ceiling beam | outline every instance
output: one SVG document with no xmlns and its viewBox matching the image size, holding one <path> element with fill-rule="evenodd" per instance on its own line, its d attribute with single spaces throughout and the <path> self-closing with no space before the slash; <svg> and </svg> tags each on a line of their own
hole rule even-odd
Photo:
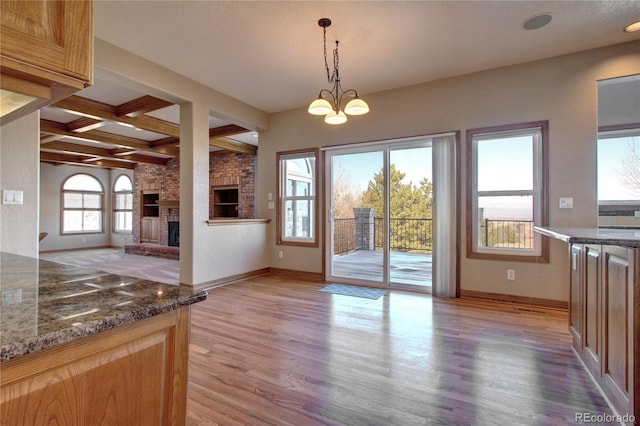
<svg viewBox="0 0 640 426">
<path fill-rule="evenodd" d="M 53 151 L 70 154 L 79 154 L 100 157 L 109 157 L 113 156 L 112 150 L 104 148 L 83 145 L 65 142 L 52 142 L 41 146 L 41 150 L 49 152 Z"/>
<path fill-rule="evenodd" d="M 85 132 L 90 130 L 94 130 L 103 126 L 106 124 L 105 121 L 86 117 L 81 117 L 66 124 L 66 130 L 73 132 Z"/>
<path fill-rule="evenodd" d="M 133 117 L 137 117 L 149 112 L 164 108 L 173 105 L 173 103 L 148 95 L 141 97 L 119 105 L 115 107 L 116 113 L 119 117 L 126 116 Z"/>
<path fill-rule="evenodd" d="M 150 164 L 165 165 L 169 162 L 170 158 L 166 158 L 147 156 L 137 153 L 134 153 L 125 155 L 115 158 L 121 158 L 129 160 L 134 162 Z"/>
<path fill-rule="evenodd" d="M 41 152 L 49 152 L 64 153 L 68 155 L 82 155 L 93 156 L 99 159 L 111 159 L 120 161 L 125 160 L 130 162 L 152 164 L 166 165 L 170 158 L 157 157 L 140 154 L 135 151 L 128 150 L 125 152 L 117 152 L 120 150 L 114 150 L 65 142 L 51 142 L 41 147 Z"/>
<path fill-rule="evenodd" d="M 65 164 L 83 166 L 96 167 L 114 169 L 126 169 L 131 170 L 135 168 L 135 163 L 122 161 L 103 159 L 97 159 L 90 157 L 83 158 L 82 156 L 47 152 L 40 152 L 40 161 L 42 162 L 56 164 Z"/>
<path fill-rule="evenodd" d="M 258 147 L 256 146 L 237 141 L 227 138 L 223 138 L 211 137 L 209 140 L 209 145 L 223 149 L 228 150 L 239 152 L 252 155 L 256 155 Z"/>
<path fill-rule="evenodd" d="M 230 136 L 247 132 L 249 129 L 233 124 L 228 124 L 230 125 L 225 125 L 209 129 L 209 137 L 221 137 Z"/>
<path fill-rule="evenodd" d="M 81 97 L 76 95 L 73 95 L 55 103 L 52 106 L 63 109 L 69 112 L 87 117 L 113 121 L 122 123 L 137 128 L 169 136 L 178 137 L 180 136 L 179 126 L 168 121 L 145 115 L 135 117 L 131 117 L 124 115 L 119 117 L 115 106 Z"/>
<path fill-rule="evenodd" d="M 40 132 L 43 133 L 66 137 L 67 138 L 103 143 L 142 151 L 163 153 L 167 150 L 161 151 L 161 149 L 151 147 L 148 142 L 143 140 L 96 130 L 93 130 L 82 133 L 76 133 L 60 129 L 60 124 L 65 124 L 44 119 L 40 119 Z M 41 139 L 41 146 L 43 143 L 43 139 Z"/>
</svg>

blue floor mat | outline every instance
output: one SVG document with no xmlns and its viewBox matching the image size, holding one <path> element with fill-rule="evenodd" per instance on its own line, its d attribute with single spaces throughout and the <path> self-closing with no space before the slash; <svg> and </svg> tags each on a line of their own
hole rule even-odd
<svg viewBox="0 0 640 426">
<path fill-rule="evenodd" d="M 366 287 L 357 286 L 340 284 L 330 284 L 319 290 L 326 293 L 327 293 L 351 296 L 372 299 L 377 299 L 388 292 L 388 290 Z"/>
</svg>

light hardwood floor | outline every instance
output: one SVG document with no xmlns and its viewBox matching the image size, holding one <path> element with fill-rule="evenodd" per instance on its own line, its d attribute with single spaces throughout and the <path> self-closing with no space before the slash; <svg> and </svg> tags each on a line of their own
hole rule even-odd
<svg viewBox="0 0 640 426">
<path fill-rule="evenodd" d="M 576 413 L 612 413 L 572 353 L 566 311 L 476 301 L 435 299 L 430 296 L 393 291 L 377 300 L 331 295 L 318 291 L 323 285 L 262 276 L 211 290 L 208 300 L 193 306 L 188 399 L 188 425 L 495 425 L 552 425 L 575 424 Z"/>
</svg>

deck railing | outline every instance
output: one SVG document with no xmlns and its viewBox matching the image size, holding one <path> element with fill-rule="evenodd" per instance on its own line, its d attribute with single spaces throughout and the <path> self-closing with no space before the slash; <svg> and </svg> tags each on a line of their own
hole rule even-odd
<svg viewBox="0 0 640 426">
<path fill-rule="evenodd" d="M 518 248 L 529 249 L 533 248 L 534 228 L 534 221 L 510 220 L 494 220 L 484 219 L 481 223 L 481 230 L 482 242 L 484 247 L 510 248 Z"/>
<path fill-rule="evenodd" d="M 334 254 L 342 254 L 364 249 L 382 249 L 384 241 L 384 222 L 382 218 L 374 218 L 373 223 L 369 220 L 358 220 L 354 218 L 334 219 Z M 425 253 L 430 254 L 433 248 L 433 224 L 432 219 L 400 218 L 390 218 L 390 247 L 392 251 Z M 481 224 L 481 239 L 484 247 L 527 248 L 533 248 L 533 221 L 503 220 L 494 220 L 484 219 Z M 372 234 L 373 243 L 369 244 L 362 238 L 357 236 Z"/>
</svg>

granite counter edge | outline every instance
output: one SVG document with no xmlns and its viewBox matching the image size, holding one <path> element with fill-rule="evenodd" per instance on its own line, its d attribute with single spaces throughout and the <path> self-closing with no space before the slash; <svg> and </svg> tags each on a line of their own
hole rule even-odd
<svg viewBox="0 0 640 426">
<path fill-rule="evenodd" d="M 571 229 L 558 229 L 535 226 L 534 230 L 542 235 L 562 241 L 571 244 L 591 244 L 612 245 L 631 248 L 640 248 L 640 239 L 618 238 L 610 236 L 603 237 L 593 236 L 576 235 L 572 234 Z"/>
<path fill-rule="evenodd" d="M 108 316 L 100 320 L 89 321 L 79 325 L 23 340 L 9 343 L 0 348 L 0 363 L 8 361 L 33 353 L 118 327 L 175 310 L 207 299 L 207 291 L 200 292 L 144 307 L 124 313 Z"/>
</svg>

